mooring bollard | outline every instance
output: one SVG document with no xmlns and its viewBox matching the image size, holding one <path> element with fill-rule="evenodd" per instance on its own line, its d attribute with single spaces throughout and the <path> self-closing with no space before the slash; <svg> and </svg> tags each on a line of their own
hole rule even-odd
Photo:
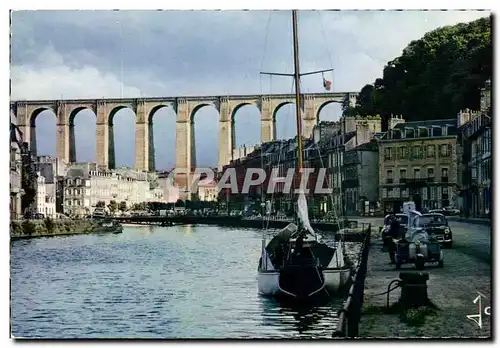
<svg viewBox="0 0 500 348">
<path fill-rule="evenodd" d="M 402 272 L 398 275 L 402 282 L 400 282 L 401 292 L 400 302 L 405 308 L 424 306 L 428 304 L 429 302 L 427 291 L 427 280 L 429 280 L 429 276 L 428 272 L 421 272 L 417 273 L 409 272 Z"/>
</svg>

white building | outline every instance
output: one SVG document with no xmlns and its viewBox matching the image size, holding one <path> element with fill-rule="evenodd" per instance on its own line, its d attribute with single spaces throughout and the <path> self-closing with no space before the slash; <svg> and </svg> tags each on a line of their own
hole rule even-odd
<svg viewBox="0 0 500 348">
<path fill-rule="evenodd" d="M 76 163 L 70 167 L 65 177 L 64 198 L 64 212 L 71 215 L 87 215 L 93 212 L 98 202 L 104 202 L 107 207 L 112 200 L 119 204 L 124 201 L 128 209 L 135 204 L 147 202 L 158 201 L 163 202 L 163 190 L 160 188 L 152 188 L 153 184 L 150 180 L 154 179 L 146 173 L 126 168 L 121 168 L 114 170 L 100 170 L 96 164 L 92 163 Z"/>
<path fill-rule="evenodd" d="M 180 197 L 180 193 L 178 188 L 173 185 L 173 175 L 172 178 L 167 177 L 169 173 L 164 173 L 158 177 L 157 181 L 158 185 L 158 189 L 162 190 L 163 201 L 161 202 L 170 203 L 175 203 Z"/>
<path fill-rule="evenodd" d="M 198 183 L 198 197 L 200 201 L 215 201 L 217 200 L 218 192 L 217 183 L 213 181 L 202 181 Z"/>
<path fill-rule="evenodd" d="M 35 206 L 34 213 L 42 214 L 46 217 L 54 218 L 56 217 L 55 196 L 47 191 L 53 191 L 53 183 L 48 188 L 46 183 L 45 178 L 40 172 L 37 172 L 38 177 L 37 178 L 36 193 Z"/>
</svg>

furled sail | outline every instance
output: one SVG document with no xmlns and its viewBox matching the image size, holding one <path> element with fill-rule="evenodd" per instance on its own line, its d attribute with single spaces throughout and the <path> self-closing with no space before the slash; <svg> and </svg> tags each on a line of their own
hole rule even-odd
<svg viewBox="0 0 500 348">
<path fill-rule="evenodd" d="M 308 216 L 308 209 L 307 202 L 305 196 L 303 192 L 300 192 L 298 198 L 298 216 L 302 224 L 302 225 L 311 235 L 316 236 L 316 234 L 310 223 Z"/>
</svg>

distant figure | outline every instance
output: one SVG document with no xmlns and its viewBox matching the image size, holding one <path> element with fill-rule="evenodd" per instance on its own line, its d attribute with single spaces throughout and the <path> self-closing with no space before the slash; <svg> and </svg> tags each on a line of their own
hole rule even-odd
<svg viewBox="0 0 500 348">
<path fill-rule="evenodd" d="M 394 254 L 396 250 L 396 245 L 393 239 L 398 239 L 400 236 L 400 225 L 395 215 L 394 214 L 391 218 L 390 228 L 389 231 L 389 235 L 391 236 L 391 240 L 389 241 L 388 250 L 391 262 L 391 264 L 395 263 L 395 256 Z"/>
</svg>

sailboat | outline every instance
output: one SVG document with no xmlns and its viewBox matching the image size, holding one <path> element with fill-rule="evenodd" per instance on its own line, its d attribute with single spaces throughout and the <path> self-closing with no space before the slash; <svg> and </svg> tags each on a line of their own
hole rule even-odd
<svg viewBox="0 0 500 348">
<path fill-rule="evenodd" d="M 299 192 L 297 202 L 297 220 L 280 231 L 267 243 L 264 234 L 262 240 L 262 249 L 258 267 L 258 294 L 277 297 L 285 297 L 301 301 L 312 299 L 321 296 L 332 296 L 350 281 L 351 267 L 346 264 L 344 257 L 344 247 L 342 242 L 338 242 L 335 247 L 331 247 L 322 241 L 322 237 L 312 227 L 309 220 L 307 202 L 304 192 Z M 295 71 L 293 75 L 295 79 L 295 90 L 296 106 L 298 166 L 299 174 L 303 164 L 300 95 L 300 78 L 298 54 L 297 19 L 297 12 L 293 9 L 292 14 Z"/>
</svg>

